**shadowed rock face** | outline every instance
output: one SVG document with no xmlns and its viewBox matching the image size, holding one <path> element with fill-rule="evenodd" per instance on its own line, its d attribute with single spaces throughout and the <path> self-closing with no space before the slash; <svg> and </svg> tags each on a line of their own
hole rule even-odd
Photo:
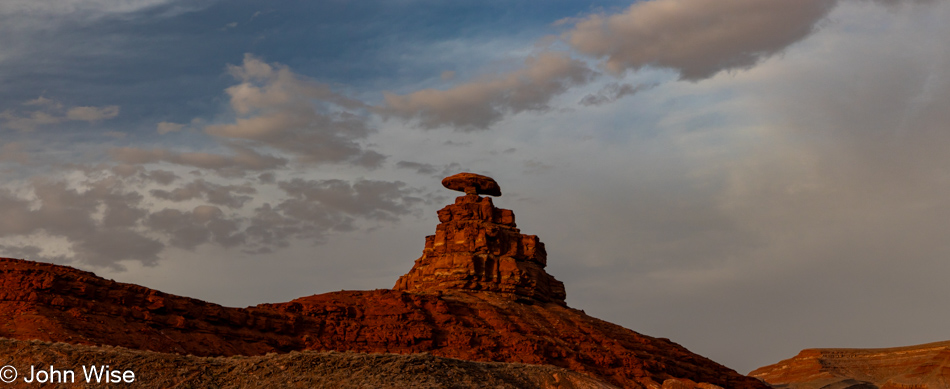
<svg viewBox="0 0 950 389">
<path fill-rule="evenodd" d="M 565 305 L 564 285 L 545 272 L 546 254 L 538 237 L 519 233 L 512 211 L 494 208 L 491 199 L 468 193 L 438 212 L 440 223 L 434 236 L 427 237 L 423 255 L 408 274 L 400 278 L 393 290 L 345 291 L 304 297 L 285 303 L 234 309 L 105 279 L 69 267 L 12 259 L 0 259 L 0 336 L 19 339 L 36 339 L 80 344 L 124 346 L 129 348 L 207 356 L 251 355 L 302 350 L 327 350 L 408 354 L 424 352 L 457 359 L 551 365 L 586 374 L 621 387 L 660 389 L 766 389 L 764 384 L 693 353 L 672 341 L 650 337 L 589 316 Z"/>
<path fill-rule="evenodd" d="M 873 349 L 806 349 L 794 357 L 772 365 L 762 367 L 751 372 L 750 376 L 764 380 L 776 388 L 787 389 L 937 389 L 950 388 L 950 341 L 915 346 Z"/>
</svg>

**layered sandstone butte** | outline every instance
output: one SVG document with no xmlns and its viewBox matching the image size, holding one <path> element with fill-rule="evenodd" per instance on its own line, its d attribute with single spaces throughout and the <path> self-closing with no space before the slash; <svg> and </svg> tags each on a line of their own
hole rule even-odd
<svg viewBox="0 0 950 389">
<path fill-rule="evenodd" d="M 768 388 L 758 380 L 741 375 L 668 340 L 649 337 L 589 316 L 564 304 L 564 286 L 544 271 L 546 253 L 537 237 L 519 233 L 511 211 L 495 208 L 490 199 L 478 195 L 495 193 L 489 181 L 476 177 L 474 183 L 463 180 L 459 189 L 468 193 L 438 213 L 441 222 L 434 236 L 427 238 L 423 255 L 392 290 L 334 292 L 300 298 L 286 303 L 261 305 L 242 309 L 225 307 L 100 278 L 72 268 L 13 259 L 0 259 L 0 324 L 0 336 L 95 345 L 111 345 L 200 356 L 254 355 L 301 350 L 326 350 L 408 354 L 426 352 L 439 356 L 469 360 L 551 365 L 582 373 L 621 387 L 661 389 Z"/>
<path fill-rule="evenodd" d="M 775 364 L 755 369 L 750 375 L 764 380 L 776 388 L 787 389 L 937 389 L 950 388 L 950 341 L 904 347 L 871 349 L 806 349 L 794 357 Z"/>
<path fill-rule="evenodd" d="M 457 198 L 454 204 L 449 205 L 438 211 L 439 223 L 435 235 L 427 236 L 423 253 L 409 273 L 399 278 L 393 290 L 418 291 L 463 290 L 499 292 L 564 305 L 565 295 L 564 284 L 545 272 L 547 256 L 543 243 L 534 235 L 523 235 L 516 226 L 514 213 L 510 210 L 495 208 L 490 197 L 480 197 L 477 193 L 501 194 L 498 185 L 490 178 L 469 173 L 463 173 L 446 178 L 443 183 L 447 188 L 464 191 L 466 195 Z"/>
</svg>

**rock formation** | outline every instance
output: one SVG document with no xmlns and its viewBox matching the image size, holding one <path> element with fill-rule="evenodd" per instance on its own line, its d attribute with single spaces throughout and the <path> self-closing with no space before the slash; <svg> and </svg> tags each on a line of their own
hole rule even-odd
<svg viewBox="0 0 950 389">
<path fill-rule="evenodd" d="M 564 306 L 565 293 L 564 285 L 545 272 L 547 254 L 543 243 L 534 235 L 522 235 L 516 226 L 514 213 L 510 210 L 495 208 L 491 198 L 478 196 L 479 192 L 500 197 L 500 188 L 492 178 L 469 173 L 461 173 L 442 180 L 446 188 L 467 192 L 465 196 L 458 197 L 454 203 L 438 211 L 440 223 L 436 228 L 436 233 L 426 237 L 423 253 L 409 273 L 399 278 L 393 289 L 411 291 L 430 291 L 456 289 L 507 293 L 544 302 L 555 302 Z"/>
<path fill-rule="evenodd" d="M 950 341 L 904 347 L 871 349 L 805 349 L 796 356 L 772 365 L 762 367 L 751 372 L 751 376 L 764 380 L 776 388 L 787 389 L 936 389 L 950 388 Z"/>
<path fill-rule="evenodd" d="M 95 345 L 112 345 L 138 349 L 206 356 L 250 355 L 301 350 L 347 351 L 408 354 L 426 352 L 439 356 L 469 360 L 551 365 L 586 374 L 621 387 L 660 389 L 768 388 L 758 380 L 741 375 L 666 339 L 653 338 L 589 316 L 566 306 L 563 284 L 544 272 L 546 257 L 543 244 L 534 236 L 522 235 L 515 225 L 513 212 L 493 207 L 492 200 L 478 194 L 501 194 L 496 182 L 486 177 L 470 175 L 447 179 L 445 186 L 467 192 L 438 213 L 440 222 L 435 235 L 427 237 L 423 255 L 392 290 L 346 291 L 310 296 L 279 304 L 264 304 L 243 309 L 230 308 L 108 280 L 67 267 L 13 259 L 0 259 L 0 324 L 0 336 Z"/>
<path fill-rule="evenodd" d="M 35 339 L 92 345 L 112 345 L 138 349 L 209 356 L 216 355 L 255 355 L 278 351 L 290 351 L 297 342 L 293 329 L 293 315 L 251 308 L 243 309 L 229 308 L 194 299 L 167 294 L 145 287 L 102 279 L 94 274 L 63 266 L 0 257 L 0 324 L 0 336 L 18 339 Z"/>
</svg>

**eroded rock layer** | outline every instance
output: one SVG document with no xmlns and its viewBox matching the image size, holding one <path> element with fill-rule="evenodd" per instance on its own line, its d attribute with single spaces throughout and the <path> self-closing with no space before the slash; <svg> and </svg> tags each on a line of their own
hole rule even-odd
<svg viewBox="0 0 950 389">
<path fill-rule="evenodd" d="M 564 284 L 545 272 L 547 256 L 543 243 L 534 235 L 523 235 L 516 226 L 514 214 L 511 210 L 496 208 L 490 198 L 469 194 L 457 198 L 455 202 L 437 212 L 441 223 L 437 226 L 435 235 L 427 236 L 422 256 L 415 263 L 412 269 L 397 281 L 394 290 L 421 291 L 449 290 L 453 289 L 500 292 L 563 305 L 565 296 Z"/>
<path fill-rule="evenodd" d="M 794 357 L 772 365 L 762 367 L 751 372 L 750 376 L 764 380 L 776 388 L 789 389 L 937 389 L 950 388 L 950 341 L 906 347 L 869 349 L 806 349 Z"/>
</svg>

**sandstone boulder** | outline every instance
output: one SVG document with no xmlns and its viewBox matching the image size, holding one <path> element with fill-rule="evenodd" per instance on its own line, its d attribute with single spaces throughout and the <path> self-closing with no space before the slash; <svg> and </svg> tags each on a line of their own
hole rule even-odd
<svg viewBox="0 0 950 389">
<path fill-rule="evenodd" d="M 495 180 L 489 177 L 472 173 L 466 173 L 462 172 L 442 179 L 442 185 L 449 189 L 463 192 L 467 194 L 478 195 L 501 196 L 500 187 Z"/>
</svg>

